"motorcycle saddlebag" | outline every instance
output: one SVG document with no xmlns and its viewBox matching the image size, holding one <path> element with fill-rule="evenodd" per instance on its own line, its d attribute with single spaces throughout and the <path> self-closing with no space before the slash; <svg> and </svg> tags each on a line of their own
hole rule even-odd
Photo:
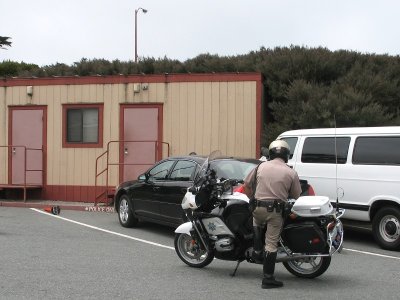
<svg viewBox="0 0 400 300">
<path fill-rule="evenodd" d="M 289 247 L 292 252 L 299 253 L 319 253 L 323 252 L 326 248 L 326 240 L 322 231 L 315 222 L 302 222 L 300 223 L 290 224 L 286 226 L 283 230 L 281 235 L 284 242 L 285 246 Z"/>
</svg>

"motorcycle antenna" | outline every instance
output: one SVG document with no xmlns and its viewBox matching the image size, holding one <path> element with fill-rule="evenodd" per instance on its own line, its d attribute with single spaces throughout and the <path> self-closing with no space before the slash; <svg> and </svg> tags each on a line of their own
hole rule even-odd
<svg viewBox="0 0 400 300">
<path fill-rule="evenodd" d="M 335 157 L 335 172 L 336 198 L 336 211 L 339 211 L 339 205 L 338 188 L 338 162 L 337 143 L 337 135 L 336 131 L 337 127 L 336 119 L 336 115 L 334 113 L 334 139 Z"/>
</svg>

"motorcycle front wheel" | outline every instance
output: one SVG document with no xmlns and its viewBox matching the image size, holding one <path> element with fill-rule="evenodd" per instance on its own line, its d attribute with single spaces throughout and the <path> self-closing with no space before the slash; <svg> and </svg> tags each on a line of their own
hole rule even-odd
<svg viewBox="0 0 400 300">
<path fill-rule="evenodd" d="M 203 250 L 199 243 L 190 236 L 190 235 L 182 233 L 178 233 L 175 237 L 174 244 L 176 253 L 183 262 L 192 267 L 198 268 L 202 268 L 208 265 L 213 261 L 214 255 L 213 251 L 209 251 Z"/>
<path fill-rule="evenodd" d="M 284 267 L 291 273 L 297 277 L 306 278 L 314 278 L 319 276 L 323 274 L 327 270 L 329 266 L 331 261 L 331 257 L 330 256 L 326 257 L 314 257 L 298 259 L 293 261 L 283 262 Z"/>
</svg>

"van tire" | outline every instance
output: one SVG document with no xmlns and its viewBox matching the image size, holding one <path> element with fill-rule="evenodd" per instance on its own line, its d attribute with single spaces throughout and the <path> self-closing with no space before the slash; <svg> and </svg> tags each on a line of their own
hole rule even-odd
<svg viewBox="0 0 400 300">
<path fill-rule="evenodd" d="M 383 249 L 390 250 L 396 250 L 400 249 L 400 209 L 393 206 L 388 206 L 380 209 L 376 214 L 373 219 L 372 226 L 372 230 L 373 236 L 375 240 Z"/>
</svg>

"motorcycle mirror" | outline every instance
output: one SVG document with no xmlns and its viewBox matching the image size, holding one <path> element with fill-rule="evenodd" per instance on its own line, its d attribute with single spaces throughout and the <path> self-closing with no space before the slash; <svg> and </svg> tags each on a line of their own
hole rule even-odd
<svg viewBox="0 0 400 300">
<path fill-rule="evenodd" d="M 195 195 L 197 191 L 195 186 L 193 186 L 189 188 L 189 192 L 190 192 Z"/>
</svg>

